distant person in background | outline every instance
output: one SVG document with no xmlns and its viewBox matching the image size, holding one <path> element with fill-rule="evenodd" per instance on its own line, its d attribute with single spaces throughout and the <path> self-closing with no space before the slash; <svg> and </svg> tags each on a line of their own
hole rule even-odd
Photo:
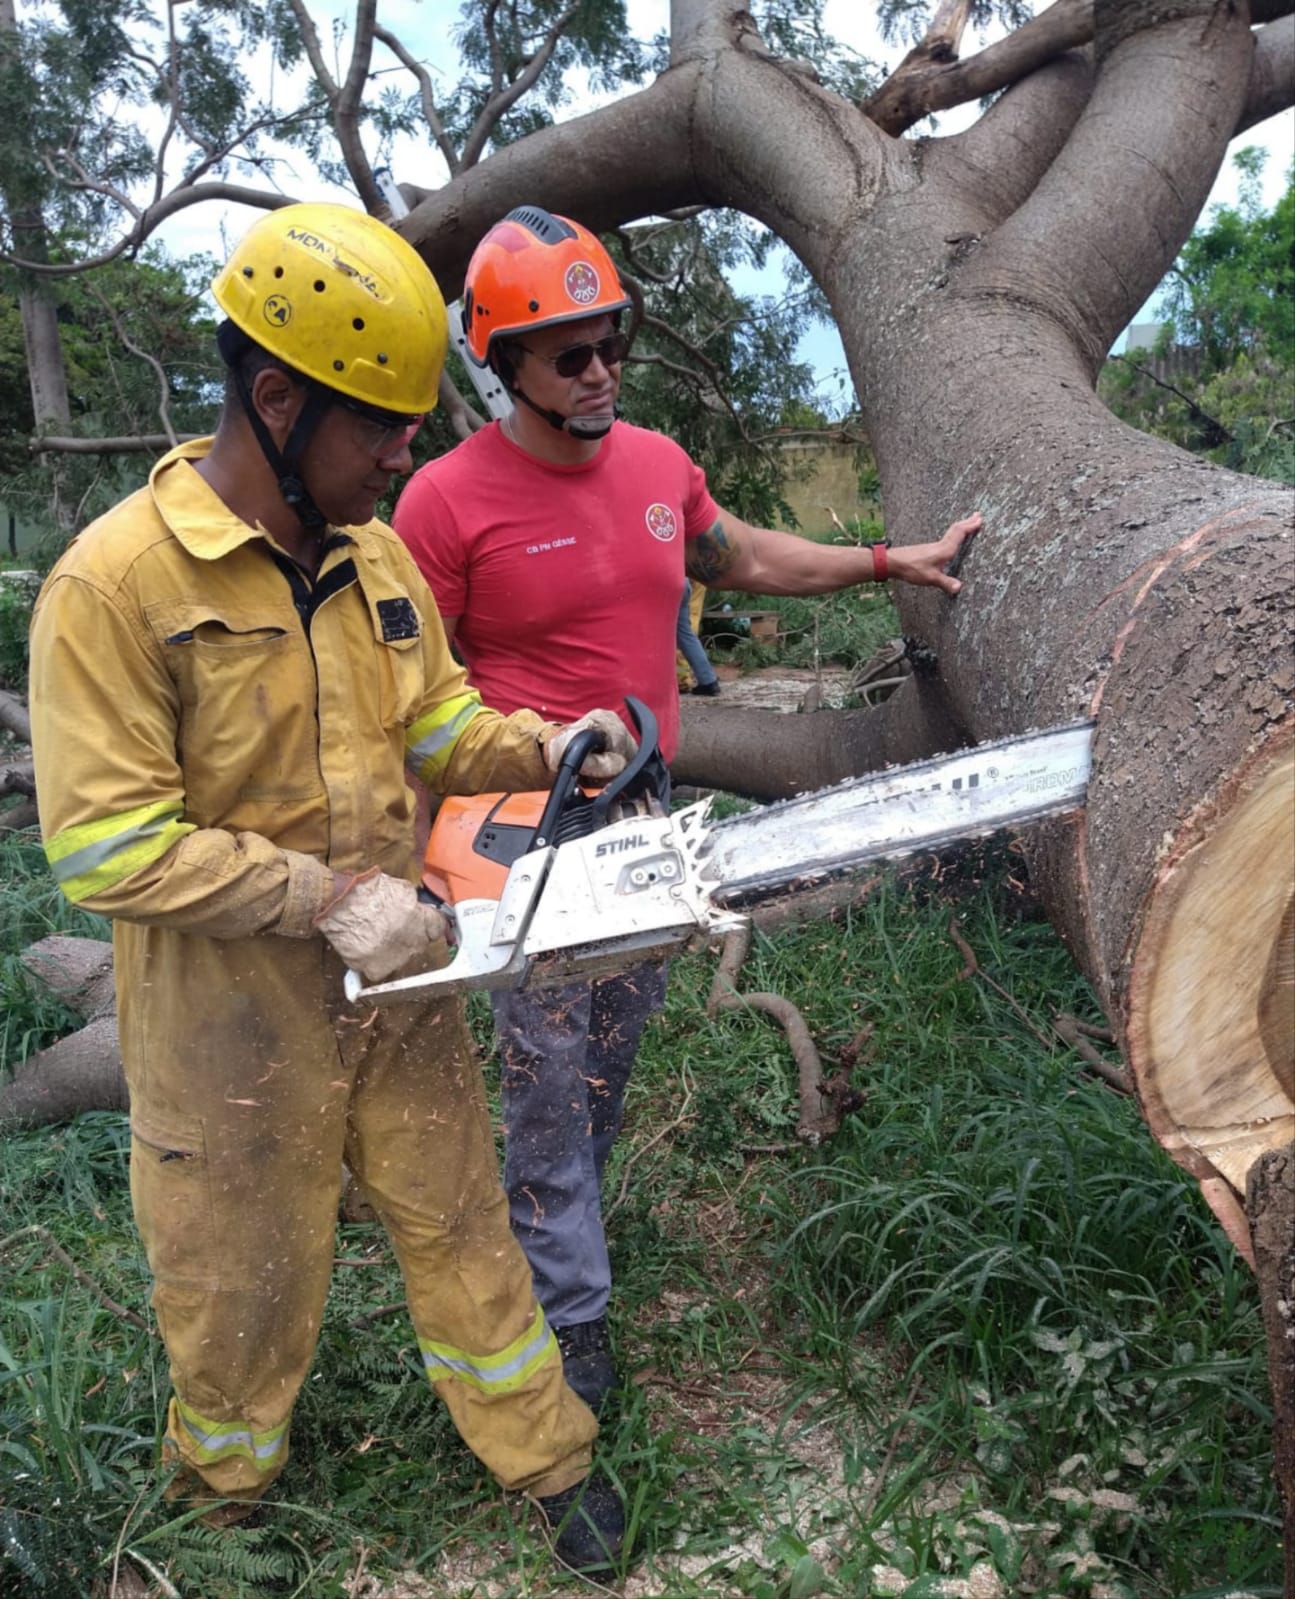
<svg viewBox="0 0 1295 1599">
<path fill-rule="evenodd" d="M 694 589 L 704 587 L 686 578 L 676 622 L 676 643 L 696 681 L 690 693 L 700 696 L 713 697 L 720 694 L 720 686 L 718 677 L 692 624 L 691 611 Z"/>
</svg>

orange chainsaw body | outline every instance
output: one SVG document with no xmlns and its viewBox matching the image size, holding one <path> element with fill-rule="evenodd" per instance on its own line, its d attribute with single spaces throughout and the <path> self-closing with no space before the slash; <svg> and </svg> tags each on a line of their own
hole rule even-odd
<svg viewBox="0 0 1295 1599">
<path fill-rule="evenodd" d="M 472 898 L 499 899 L 511 864 L 527 851 L 549 797 L 548 791 L 448 796 L 442 800 L 434 818 L 424 856 L 422 878 L 424 886 L 441 901 L 453 905 Z"/>
</svg>

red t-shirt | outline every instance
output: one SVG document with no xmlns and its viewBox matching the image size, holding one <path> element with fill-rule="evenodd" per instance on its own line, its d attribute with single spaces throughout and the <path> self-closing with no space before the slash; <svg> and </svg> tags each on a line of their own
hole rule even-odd
<svg viewBox="0 0 1295 1599">
<path fill-rule="evenodd" d="M 526 706 L 557 722 L 572 721 L 597 706 L 622 711 L 626 693 L 644 699 L 658 719 L 662 752 L 668 761 L 678 745 L 678 692 L 675 668 L 675 626 L 684 579 L 683 543 L 713 525 L 719 513 L 701 471 L 682 448 L 663 435 L 616 422 L 590 463 L 560 467 L 537 460 L 513 444 L 494 423 L 415 473 L 402 491 L 393 519 L 446 617 L 458 617 L 455 642 L 485 703 L 507 714 Z"/>
</svg>

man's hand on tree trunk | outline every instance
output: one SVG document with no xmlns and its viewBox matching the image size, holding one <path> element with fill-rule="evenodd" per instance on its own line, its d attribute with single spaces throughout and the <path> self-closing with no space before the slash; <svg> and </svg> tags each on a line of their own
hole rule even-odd
<svg viewBox="0 0 1295 1599">
<path fill-rule="evenodd" d="M 968 542 L 981 528 L 983 520 L 979 512 L 952 523 L 938 542 L 890 548 L 887 553 L 887 575 L 890 579 L 917 585 L 937 586 L 950 594 L 957 594 L 962 586 L 955 574 L 961 565 Z"/>
</svg>

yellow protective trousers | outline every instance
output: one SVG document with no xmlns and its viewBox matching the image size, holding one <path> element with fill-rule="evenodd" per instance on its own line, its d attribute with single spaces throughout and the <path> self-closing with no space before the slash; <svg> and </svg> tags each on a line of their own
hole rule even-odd
<svg viewBox="0 0 1295 1599">
<path fill-rule="evenodd" d="M 481 1076 L 459 999 L 448 997 L 367 1014 L 345 1006 L 341 964 L 321 938 L 256 937 L 219 940 L 120 922 L 115 927 L 122 1050 L 131 1096 L 133 1204 L 155 1283 L 153 1303 L 169 1355 L 174 1388 L 165 1444 L 216 1495 L 255 1499 L 281 1471 L 288 1457 L 290 1415 L 315 1349 L 331 1273 L 342 1162 L 346 1160 L 387 1229 L 399 1262 L 427 1374 L 466 1442 L 505 1487 L 550 1495 L 586 1475 L 597 1422 L 563 1380 L 560 1353 L 533 1295 L 529 1266 L 510 1231 Z"/>
</svg>

